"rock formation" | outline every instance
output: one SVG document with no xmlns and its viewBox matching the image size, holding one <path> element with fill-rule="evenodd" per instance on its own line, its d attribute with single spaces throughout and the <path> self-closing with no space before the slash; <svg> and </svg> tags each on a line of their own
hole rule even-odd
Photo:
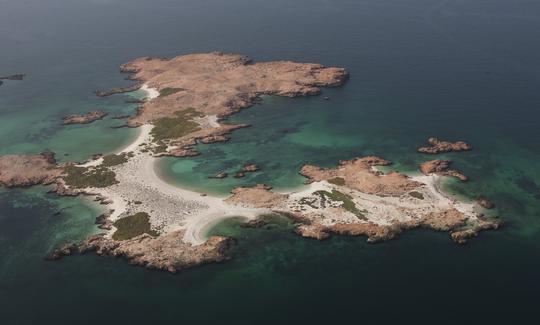
<svg viewBox="0 0 540 325">
<path fill-rule="evenodd" d="M 277 206 L 283 202 L 287 197 L 287 195 L 283 194 L 276 193 L 271 191 L 271 187 L 267 185 L 263 184 L 259 184 L 254 187 L 237 187 L 232 190 L 232 196 L 225 200 L 225 202 L 234 204 L 238 204 L 250 207 L 261 208 L 273 208 Z"/>
<path fill-rule="evenodd" d="M 76 124 L 88 124 L 101 119 L 106 116 L 108 114 L 102 111 L 96 110 L 83 115 L 70 115 L 63 118 L 63 123 L 61 123 L 65 125 Z"/>
<path fill-rule="evenodd" d="M 462 151 L 466 151 L 471 150 L 472 147 L 468 144 L 462 141 L 453 142 L 445 141 L 441 140 L 437 138 L 431 137 L 428 141 L 429 146 L 423 147 L 418 148 L 418 152 L 422 153 L 431 154 L 435 154 L 447 152 L 458 151 L 456 152 Z"/>
<path fill-rule="evenodd" d="M 132 73 L 131 79 L 138 80 L 162 92 L 166 89 L 181 89 L 179 91 L 156 99 L 143 104 L 136 117 L 130 119 L 130 124 L 141 124 L 153 121 L 158 118 L 172 116 L 176 112 L 189 107 L 207 115 L 226 116 L 240 109 L 251 106 L 260 95 L 275 95 L 291 97 L 320 94 L 320 87 L 339 86 L 347 79 L 348 73 L 342 68 L 327 68 L 319 64 L 311 64 L 282 61 L 253 63 L 246 56 L 220 53 L 210 53 L 183 55 L 171 59 L 153 58 L 139 58 L 121 66 L 121 71 Z"/>
<path fill-rule="evenodd" d="M 343 182 L 343 184 L 351 188 L 367 194 L 386 195 L 392 196 L 401 195 L 418 187 L 422 184 L 412 180 L 407 176 L 396 172 L 392 172 L 384 175 L 380 172 L 376 171 L 371 167 L 378 166 L 385 166 L 390 164 L 390 162 L 381 158 L 373 156 L 370 156 L 346 161 L 341 161 L 338 167 L 334 169 L 325 169 L 315 166 L 309 165 L 305 165 L 300 169 L 300 174 L 308 178 L 310 182 L 317 181 Z"/>
<path fill-rule="evenodd" d="M 260 170 L 259 166 L 255 164 L 247 164 L 243 166 L 242 169 L 235 173 L 234 177 L 236 178 L 240 178 L 244 177 L 246 173 L 248 173 L 255 172 Z"/>
<path fill-rule="evenodd" d="M 483 196 L 479 196 L 478 198 L 477 196 L 476 202 L 482 207 L 486 209 L 491 209 L 495 208 L 495 204 L 492 202 L 487 198 Z"/>
<path fill-rule="evenodd" d="M 110 96 L 116 94 L 131 92 L 135 91 L 141 88 L 142 84 L 135 84 L 130 86 L 124 87 L 119 87 L 104 91 L 99 90 L 95 91 L 95 94 L 99 97 L 105 97 Z"/>
<path fill-rule="evenodd" d="M 131 264 L 145 267 L 149 269 L 165 270 L 174 273 L 179 270 L 213 262 L 221 262 L 230 258 L 230 249 L 235 242 L 232 238 L 217 236 L 210 237 L 204 244 L 193 246 L 182 241 L 183 231 L 173 231 L 155 238 L 147 234 L 143 234 L 128 240 L 117 241 L 102 235 L 92 236 L 77 244 L 68 244 L 52 252 L 46 259 L 54 260 L 77 253 L 82 254 L 93 251 L 100 255 L 120 257 L 126 258 Z"/>
<path fill-rule="evenodd" d="M 25 75 L 26 74 L 16 74 L 12 75 L 0 76 L 0 80 L 19 80 L 19 81 L 24 79 Z"/>
<path fill-rule="evenodd" d="M 465 175 L 458 171 L 450 168 L 451 161 L 447 160 L 430 160 L 432 161 L 427 161 L 421 164 L 420 167 L 421 172 L 425 175 L 428 175 L 434 173 L 439 175 L 448 176 L 454 177 L 462 181 L 466 181 L 469 179 Z"/>
<path fill-rule="evenodd" d="M 10 155 L 0 156 L 0 185 L 7 187 L 23 187 L 41 184 L 51 184 L 62 174 L 63 169 L 56 166 L 54 156 L 54 154 L 49 152 L 45 152 L 38 155 Z"/>
</svg>

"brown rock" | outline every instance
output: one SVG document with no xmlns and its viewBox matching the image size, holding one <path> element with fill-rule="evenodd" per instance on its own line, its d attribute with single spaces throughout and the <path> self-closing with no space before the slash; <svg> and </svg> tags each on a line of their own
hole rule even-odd
<svg viewBox="0 0 540 325">
<path fill-rule="evenodd" d="M 309 224 L 301 224 L 296 227 L 294 231 L 303 237 L 307 238 L 311 238 L 319 240 L 322 240 L 327 238 L 330 236 L 326 228 L 320 225 L 316 224 L 315 225 Z"/>
<path fill-rule="evenodd" d="M 100 255 L 126 258 L 132 265 L 143 266 L 149 269 L 165 270 L 173 273 L 179 270 L 213 262 L 221 262 L 230 259 L 230 250 L 234 243 L 232 238 L 217 236 L 210 237 L 204 244 L 193 246 L 182 241 L 183 231 L 174 231 L 155 238 L 147 234 L 143 234 L 134 238 L 122 241 L 116 241 L 102 235 L 91 236 L 77 245 L 67 245 L 50 253 L 47 259 L 56 260 L 74 253 L 80 253 L 95 252 Z"/>
<path fill-rule="evenodd" d="M 372 169 L 373 166 L 389 165 L 390 162 L 381 158 L 373 156 L 370 156 L 346 161 L 341 161 L 339 167 L 332 169 L 325 169 L 311 165 L 305 165 L 300 169 L 300 174 L 308 178 L 310 182 L 317 181 L 326 181 L 337 178 L 341 178 L 344 182 L 344 186 L 369 194 L 393 196 L 399 196 L 408 192 L 422 185 L 421 183 L 411 180 L 408 176 L 395 172 L 391 172 L 385 175 L 381 172 L 377 172 Z"/>
<path fill-rule="evenodd" d="M 255 172 L 259 170 L 260 170 L 259 166 L 255 164 L 248 164 L 244 165 L 241 171 L 245 173 L 246 172 Z"/>
<path fill-rule="evenodd" d="M 0 156 L 0 185 L 7 187 L 23 187 L 41 184 L 47 185 L 53 183 L 61 174 L 64 169 L 57 167 L 55 164 L 54 154 L 48 152 L 37 155 L 10 155 Z"/>
<path fill-rule="evenodd" d="M 482 207 L 486 209 L 493 209 L 495 206 L 496 205 L 487 198 L 483 196 L 478 196 L 476 200 L 478 204 Z"/>
<path fill-rule="evenodd" d="M 465 225 L 467 219 L 465 215 L 454 208 L 438 213 L 432 212 L 422 219 L 422 225 L 429 228 L 440 231 L 448 231 L 453 230 Z"/>
<path fill-rule="evenodd" d="M 455 177 L 462 181 L 466 181 L 469 179 L 465 175 L 458 171 L 453 169 L 449 169 L 451 161 L 447 160 L 432 160 L 422 163 L 420 166 L 420 170 L 424 175 L 428 175 L 433 173 L 441 175 Z"/>
<path fill-rule="evenodd" d="M 466 151 L 471 150 L 471 146 L 463 141 L 452 142 L 446 141 L 441 140 L 437 138 L 431 137 L 428 141 L 429 146 L 423 147 L 418 148 L 418 152 L 422 153 L 433 154 L 437 154 L 442 152 L 461 151 Z"/>
<path fill-rule="evenodd" d="M 160 90 L 166 88 L 183 89 L 183 91 L 160 97 L 143 104 L 137 116 L 130 119 L 130 125 L 140 125 L 161 117 L 173 116 L 175 112 L 190 107 L 206 115 L 226 116 L 254 104 L 261 94 L 293 97 L 319 94 L 319 87 L 338 86 L 344 83 L 349 74 L 342 68 L 327 68 L 318 64 L 310 64 L 281 61 L 253 63 L 246 57 L 240 55 L 217 53 L 183 55 L 171 59 L 155 58 L 140 58 L 121 66 L 121 71 L 133 73 L 132 79 L 136 79 Z"/>
<path fill-rule="evenodd" d="M 328 227 L 327 226 L 327 230 L 337 234 L 343 235 L 360 236 L 368 236 L 368 242 L 373 243 L 392 239 L 401 232 L 401 228 L 397 227 L 376 225 L 376 224 L 368 222 L 363 223 L 343 224 L 338 224 Z"/>
<path fill-rule="evenodd" d="M 114 88 L 106 91 L 102 91 L 98 90 L 94 93 L 99 97 L 105 97 L 121 93 L 132 92 L 138 90 L 142 85 L 142 83 L 138 83 L 130 86 L 124 87 L 120 87 Z"/>
<path fill-rule="evenodd" d="M 70 115 L 63 118 L 63 123 L 61 123 L 65 125 L 76 124 L 88 124 L 101 119 L 106 116 L 108 114 L 102 111 L 96 110 L 83 115 Z"/>
<path fill-rule="evenodd" d="M 456 242 L 460 244 L 465 244 L 467 241 L 469 239 L 477 236 L 480 231 L 491 230 L 496 230 L 500 228 L 501 224 L 499 221 L 493 220 L 484 220 L 479 223 L 468 229 L 463 229 L 451 232 L 451 238 Z"/>
<path fill-rule="evenodd" d="M 237 187 L 232 190 L 233 195 L 224 201 L 231 204 L 244 205 L 257 208 L 272 208 L 277 206 L 281 203 L 288 197 L 287 195 L 273 192 L 270 191 L 271 187 L 267 185 L 263 184 L 259 184 L 254 187 Z"/>
</svg>

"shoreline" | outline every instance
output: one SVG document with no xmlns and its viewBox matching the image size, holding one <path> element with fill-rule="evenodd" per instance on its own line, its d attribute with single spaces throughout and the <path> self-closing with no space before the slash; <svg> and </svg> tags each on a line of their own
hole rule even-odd
<svg viewBox="0 0 540 325">
<path fill-rule="evenodd" d="M 224 201 L 232 195 L 217 196 L 210 193 L 202 193 L 186 187 L 182 187 L 178 182 L 172 183 L 160 175 L 159 168 L 159 158 L 147 153 L 141 152 L 140 147 L 142 143 L 151 143 L 151 132 L 153 125 L 147 123 L 137 127 L 139 133 L 131 143 L 123 148 L 119 149 L 116 153 L 135 153 L 135 157 L 131 158 L 126 164 L 114 169 L 120 179 L 120 183 L 134 181 L 145 185 L 145 189 L 154 191 L 163 197 L 171 199 L 176 198 L 182 201 L 193 203 L 197 206 L 179 218 L 181 222 L 170 218 L 166 221 L 159 217 L 153 217 L 152 225 L 156 224 L 165 233 L 178 230 L 184 230 L 184 241 L 193 245 L 201 245 L 208 239 L 207 235 L 211 228 L 224 219 L 235 217 L 240 217 L 248 221 L 254 219 L 263 214 L 274 212 L 268 208 L 250 208 L 243 206 L 235 206 Z M 441 183 L 444 177 L 436 175 L 423 175 L 416 173 L 406 174 L 412 180 L 422 183 L 430 192 L 435 194 L 437 201 L 447 205 L 451 205 L 464 214 L 470 216 L 474 214 L 474 204 L 461 202 L 453 198 L 442 189 Z M 134 208 L 125 200 L 126 195 L 123 196 L 107 189 L 90 189 L 92 193 L 97 192 L 112 202 L 107 206 L 110 210 L 114 210 L 110 215 L 110 220 L 114 221 Z M 332 190 L 332 186 L 324 182 L 313 182 L 288 189 L 280 189 L 273 192 L 293 198 L 306 196 L 318 191 Z M 158 91 L 144 84 L 141 90 L 145 91 L 150 99 L 156 98 Z M 369 194 L 354 193 L 367 201 L 376 202 Z M 103 159 L 99 158 L 86 164 L 92 166 L 99 165 Z M 107 236 L 111 236 L 115 229 L 108 230 Z M 386 199 L 379 199 L 379 203 Z M 381 219 L 381 224 L 386 224 Z M 378 170 L 377 166 L 372 169 Z M 131 171 L 136 171 L 136 175 Z"/>
</svg>

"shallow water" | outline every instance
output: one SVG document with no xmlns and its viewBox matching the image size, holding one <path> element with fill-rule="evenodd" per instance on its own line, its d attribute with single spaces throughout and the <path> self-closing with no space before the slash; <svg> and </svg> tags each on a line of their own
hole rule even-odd
<svg viewBox="0 0 540 325">
<path fill-rule="evenodd" d="M 133 112 L 135 105 L 126 104 L 127 95 L 97 98 L 92 91 L 129 84 L 118 71 L 118 65 L 141 55 L 163 56 L 217 50 L 246 54 L 257 60 L 288 59 L 346 67 L 352 75 L 345 87 L 323 90 L 329 101 L 320 98 L 265 98 L 262 103 L 231 117 L 230 121 L 254 125 L 234 132 L 229 143 L 197 146 L 202 155 L 191 159 L 162 159 L 160 172 L 168 181 L 204 192 L 226 195 L 233 186 L 266 183 L 279 190 L 301 186 L 304 179 L 296 172 L 304 162 L 332 166 L 340 160 L 373 153 L 395 162 L 392 168 L 414 173 L 419 162 L 431 158 L 414 152 L 429 136 L 468 141 L 475 147 L 471 152 L 442 155 L 472 179 L 469 183 L 448 182 L 445 188 L 458 196 L 470 199 L 482 194 L 492 198 L 507 226 L 501 231 L 482 234 L 465 247 L 453 245 L 446 234 L 416 230 L 388 243 L 368 245 L 363 238 L 334 237 L 322 243 L 297 237 L 283 224 L 265 229 L 245 229 L 232 219 L 219 224 L 211 231 L 239 238 L 233 261 L 200 267 L 173 275 L 131 267 L 121 260 L 80 255 L 52 264 L 41 259 L 52 247 L 67 241 L 80 239 L 96 231 L 94 219 L 101 207 L 80 198 L 55 198 L 44 189 L 0 190 L 0 313 L 7 324 L 118 322 L 145 323 L 158 320 L 197 323 L 213 321 L 248 323 L 355 321 L 380 324 L 414 320 L 418 323 L 506 323 L 533 319 L 538 292 L 540 209 L 539 120 L 540 94 L 540 3 L 528 1 L 470 0 L 260 1 L 247 0 L 171 1 L 78 0 L 18 1 L 0 0 L 0 74 L 27 73 L 25 81 L 6 81 L 0 88 L 0 154 L 54 150 L 61 161 L 83 161 L 96 153 L 113 151 L 127 144 L 136 133 L 131 128 L 111 129 L 123 121 L 108 118 L 88 125 L 61 127 L 61 117 L 99 108 L 113 115 Z M 215 180 L 207 177 L 225 169 L 230 175 L 246 162 L 259 164 L 263 170 L 240 179 Z"/>
</svg>

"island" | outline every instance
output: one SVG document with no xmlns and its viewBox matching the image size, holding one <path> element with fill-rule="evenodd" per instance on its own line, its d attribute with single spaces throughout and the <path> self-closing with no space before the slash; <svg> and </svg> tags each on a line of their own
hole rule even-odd
<svg viewBox="0 0 540 325">
<path fill-rule="evenodd" d="M 66 125 L 75 124 L 88 124 L 101 119 L 102 119 L 109 114 L 99 110 L 95 110 L 82 115 L 70 115 L 63 118 L 63 120 L 62 124 Z"/>
<path fill-rule="evenodd" d="M 456 151 L 456 152 L 463 151 L 468 151 L 472 149 L 471 145 L 463 141 L 452 142 L 438 139 L 439 138 L 430 137 L 427 142 L 428 142 L 428 146 L 418 148 L 418 152 L 422 153 L 431 154 L 436 154 L 440 153 Z"/>
<path fill-rule="evenodd" d="M 341 68 L 328 68 L 318 64 L 284 61 L 254 62 L 241 55 L 217 53 L 181 55 L 171 59 L 142 57 L 121 66 L 121 71 L 131 74 L 130 79 L 138 81 L 137 88 L 147 93 L 147 98 L 141 102 L 136 114 L 128 119 L 128 126 L 138 128 L 139 135 L 130 145 L 116 153 L 100 156 L 81 164 L 71 163 L 57 164 L 50 152 L 39 155 L 12 155 L 0 157 L 0 184 L 9 187 L 43 184 L 59 195 L 84 195 L 94 197 L 108 208 L 95 221 L 104 232 L 77 243 L 68 243 L 52 252 L 48 258 L 54 260 L 76 253 L 96 252 L 101 255 L 125 257 L 132 264 L 171 272 L 206 263 L 227 261 L 230 257 L 234 239 L 220 236 L 206 236 L 206 230 L 222 219 L 241 216 L 255 226 L 266 215 L 278 214 L 294 220 L 296 233 L 307 238 L 324 239 L 333 234 L 364 236 L 372 243 L 395 238 L 404 231 L 420 227 L 447 232 L 454 241 L 463 243 L 483 230 L 498 229 L 499 220 L 483 217 L 481 206 L 474 202 L 459 202 L 443 192 L 440 185 L 444 163 L 437 163 L 423 175 L 411 176 L 397 172 L 383 172 L 380 166 L 389 166 L 392 162 L 376 156 L 361 157 L 339 162 L 335 168 L 324 168 L 314 165 L 304 165 L 298 172 L 306 178 L 306 185 L 298 190 L 279 192 L 264 184 L 234 188 L 230 196 L 223 198 L 199 193 L 171 185 L 160 178 L 155 171 L 155 163 L 162 155 L 187 156 L 198 154 L 193 148 L 194 144 L 226 141 L 229 132 L 244 126 L 225 123 L 223 118 L 252 105 L 263 95 L 295 97 L 320 94 L 322 87 L 341 86 L 348 78 L 348 72 Z M 247 162 L 239 172 L 256 172 L 260 166 Z M 221 173 L 215 176 L 222 179 L 227 174 Z"/>
<path fill-rule="evenodd" d="M 24 79 L 25 75 L 26 74 L 16 74 L 12 75 L 0 76 L 0 87 L 3 83 L 3 80 L 17 80 L 19 81 Z"/>
</svg>

